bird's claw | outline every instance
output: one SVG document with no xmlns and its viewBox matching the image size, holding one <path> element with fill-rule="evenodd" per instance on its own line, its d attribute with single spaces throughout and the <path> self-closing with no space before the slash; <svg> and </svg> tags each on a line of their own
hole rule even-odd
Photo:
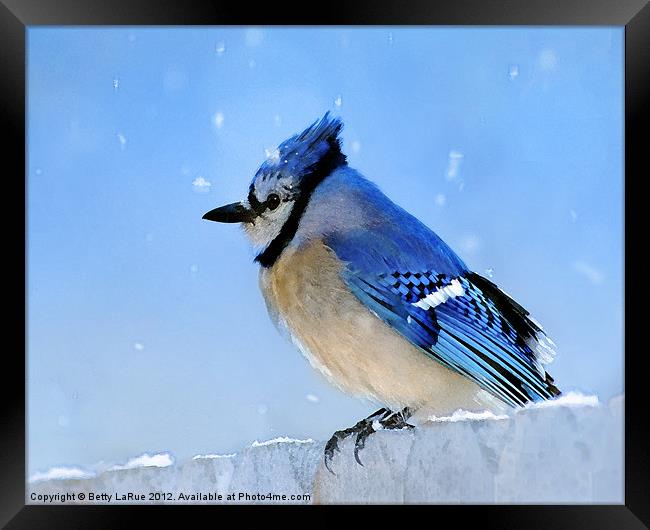
<svg viewBox="0 0 650 530">
<path fill-rule="evenodd" d="M 375 432 L 374 421 L 371 421 L 368 419 L 362 421 L 363 424 L 357 432 L 357 436 L 355 442 L 354 455 L 355 459 L 359 465 L 364 466 L 359 457 L 359 451 L 365 447 L 366 440 L 371 434 Z"/>
<path fill-rule="evenodd" d="M 324 454 L 324 464 L 328 471 L 334 475 L 336 475 L 330 467 L 330 463 L 333 458 L 335 451 L 339 451 L 337 433 L 335 433 L 326 444 Z"/>
<path fill-rule="evenodd" d="M 408 408 L 396 413 L 392 413 L 389 409 L 381 409 L 365 419 L 360 421 L 353 427 L 335 432 L 325 446 L 324 457 L 325 466 L 333 475 L 337 475 L 332 470 L 330 465 L 336 451 L 340 451 L 339 446 L 339 442 L 352 434 L 356 434 L 354 453 L 355 459 L 359 465 L 363 466 L 358 453 L 365 447 L 366 440 L 370 435 L 378 430 L 377 426 L 383 429 L 392 429 L 413 428 L 413 425 L 408 424 L 407 420 L 411 413 Z"/>
<path fill-rule="evenodd" d="M 340 441 L 344 439 L 353 432 L 353 429 L 345 429 L 343 430 L 336 431 L 326 444 L 324 452 L 324 460 L 325 466 L 328 470 L 328 471 L 334 475 L 336 475 L 331 468 L 330 465 L 336 451 L 341 451 L 338 445 Z"/>
</svg>

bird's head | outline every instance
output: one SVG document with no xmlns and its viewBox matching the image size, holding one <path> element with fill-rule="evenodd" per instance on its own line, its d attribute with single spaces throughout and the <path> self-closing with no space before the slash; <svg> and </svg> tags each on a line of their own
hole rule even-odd
<svg viewBox="0 0 650 530">
<path fill-rule="evenodd" d="M 315 188 L 338 167 L 346 164 L 346 158 L 341 149 L 339 134 L 343 125 L 340 119 L 327 113 L 304 131 L 282 142 L 276 150 L 268 156 L 257 171 L 250 185 L 247 197 L 240 202 L 226 205 L 207 212 L 202 218 L 211 221 L 230 223 L 241 223 L 254 245 L 261 250 L 255 259 L 264 266 L 271 265 L 294 236 L 301 217 Z"/>
</svg>

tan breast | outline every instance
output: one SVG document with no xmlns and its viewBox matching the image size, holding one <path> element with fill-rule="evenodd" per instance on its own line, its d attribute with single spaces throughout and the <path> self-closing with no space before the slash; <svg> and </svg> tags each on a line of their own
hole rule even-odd
<svg viewBox="0 0 650 530">
<path fill-rule="evenodd" d="M 287 248 L 274 266 L 261 272 L 260 285 L 271 313 L 278 313 L 278 325 L 286 327 L 293 339 L 314 367 L 318 369 L 331 381 L 346 392 L 371 399 L 394 410 L 407 406 L 420 410 L 425 414 L 447 414 L 461 407 L 467 410 L 486 408 L 491 400 L 475 383 L 446 368 L 415 347 L 366 308 L 349 290 L 340 277 L 341 265 L 332 252 L 321 241 L 315 241 L 298 250 Z"/>
</svg>

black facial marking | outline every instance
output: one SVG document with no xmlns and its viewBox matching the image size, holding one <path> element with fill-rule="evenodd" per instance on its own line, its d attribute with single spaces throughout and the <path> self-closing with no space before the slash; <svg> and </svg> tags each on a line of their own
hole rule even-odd
<svg viewBox="0 0 650 530">
<path fill-rule="evenodd" d="M 260 202 L 255 195 L 253 190 L 253 186 L 251 185 L 248 196 L 248 201 L 251 208 L 258 216 L 262 214 L 267 210 L 275 210 L 281 202 L 290 202 L 294 198 L 292 197 L 281 199 L 276 193 L 271 193 L 264 202 Z"/>
<path fill-rule="evenodd" d="M 259 201 L 255 195 L 254 188 L 253 184 L 250 185 L 248 196 L 248 201 L 251 208 L 257 215 L 261 215 L 264 212 L 265 208 L 264 204 Z"/>
<path fill-rule="evenodd" d="M 308 174 L 302 177 L 294 205 L 289 216 L 276 237 L 263 252 L 256 256 L 255 260 L 263 267 L 270 268 L 293 238 L 298 228 L 299 222 L 308 204 L 313 192 L 322 181 L 337 168 L 347 164 L 345 155 L 340 150 L 338 139 L 329 139 L 330 148 L 324 156 L 313 166 Z M 252 190 L 249 196 L 249 201 Z"/>
</svg>

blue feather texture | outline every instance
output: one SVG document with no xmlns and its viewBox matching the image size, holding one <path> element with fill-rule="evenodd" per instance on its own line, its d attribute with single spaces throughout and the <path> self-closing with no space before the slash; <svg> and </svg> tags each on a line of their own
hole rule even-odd
<svg viewBox="0 0 650 530">
<path fill-rule="evenodd" d="M 551 398 L 560 393 L 542 365 L 552 357 L 553 352 L 543 330 L 529 316 L 528 312 L 488 280 L 470 271 L 463 262 L 435 233 L 383 195 L 374 185 L 348 172 L 344 179 L 356 179 L 353 193 L 358 208 L 365 210 L 364 218 L 372 220 L 357 229 L 331 232 L 325 236 L 325 243 L 344 264 L 342 278 L 352 292 L 370 311 L 437 362 L 472 380 L 485 390 L 511 406 Z"/>
</svg>

